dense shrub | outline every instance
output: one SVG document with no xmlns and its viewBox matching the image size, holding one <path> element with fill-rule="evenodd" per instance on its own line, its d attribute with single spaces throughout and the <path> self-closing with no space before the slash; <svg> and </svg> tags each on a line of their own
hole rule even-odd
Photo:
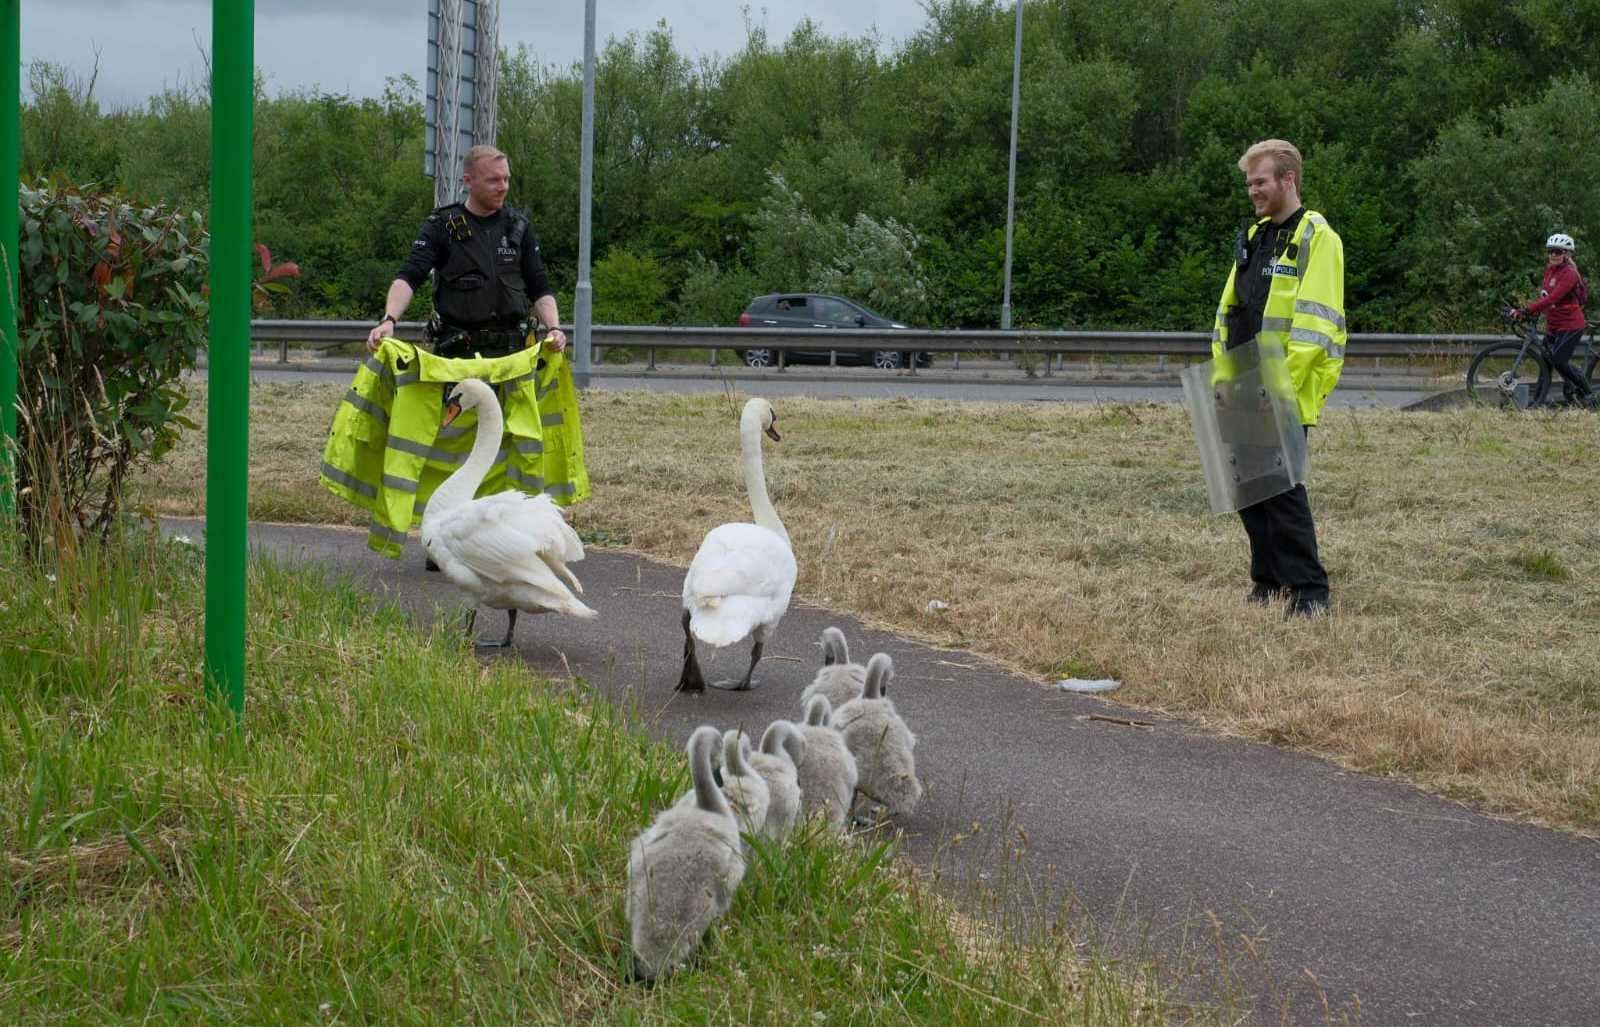
<svg viewBox="0 0 1600 1027">
<path fill-rule="evenodd" d="M 25 531 L 36 542 L 81 529 L 103 533 L 118 515 L 122 479 L 137 462 L 161 457 L 177 440 L 180 427 L 194 427 L 181 414 L 188 400 L 178 383 L 183 372 L 193 367 L 206 337 L 208 252 L 204 224 L 199 213 L 139 206 L 114 193 L 42 184 L 20 190 L 18 505 Z"/>
</svg>

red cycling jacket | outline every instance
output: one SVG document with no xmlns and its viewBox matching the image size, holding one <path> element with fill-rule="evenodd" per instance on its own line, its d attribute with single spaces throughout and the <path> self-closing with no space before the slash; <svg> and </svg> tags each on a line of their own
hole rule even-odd
<svg viewBox="0 0 1600 1027">
<path fill-rule="evenodd" d="M 1528 315 L 1535 317 L 1544 312 L 1546 318 L 1546 330 L 1551 331 L 1565 331 L 1585 328 L 1586 322 L 1584 310 L 1578 303 L 1575 293 L 1580 279 L 1579 272 L 1569 260 L 1558 265 L 1546 267 L 1541 287 L 1540 297 L 1525 308 Z"/>
</svg>

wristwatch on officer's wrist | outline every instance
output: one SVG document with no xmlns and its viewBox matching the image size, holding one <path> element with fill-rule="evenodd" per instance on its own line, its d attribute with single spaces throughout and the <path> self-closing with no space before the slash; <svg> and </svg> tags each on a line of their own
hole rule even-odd
<svg viewBox="0 0 1600 1027">
<path fill-rule="evenodd" d="M 397 319 L 392 315 L 386 314 L 379 320 L 378 324 L 382 324 L 383 322 L 387 321 L 393 324 L 397 324 Z"/>
</svg>

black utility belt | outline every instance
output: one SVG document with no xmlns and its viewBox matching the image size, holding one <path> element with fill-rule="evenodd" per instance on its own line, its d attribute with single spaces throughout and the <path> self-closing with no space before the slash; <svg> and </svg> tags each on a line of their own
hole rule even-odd
<svg viewBox="0 0 1600 1027">
<path fill-rule="evenodd" d="M 491 328 L 467 329 L 444 325 L 430 326 L 428 338 L 436 355 L 450 357 L 469 357 L 476 353 L 500 355 L 518 351 L 526 346 L 527 328 Z"/>
</svg>

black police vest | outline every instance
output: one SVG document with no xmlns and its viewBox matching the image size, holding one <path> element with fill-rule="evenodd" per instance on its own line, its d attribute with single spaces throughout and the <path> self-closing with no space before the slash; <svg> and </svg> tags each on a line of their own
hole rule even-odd
<svg viewBox="0 0 1600 1027">
<path fill-rule="evenodd" d="M 529 221 L 526 213 L 506 206 L 501 218 L 486 229 L 473 221 L 461 202 L 440 208 L 435 212 L 443 221 L 448 242 L 445 260 L 435 271 L 434 305 L 441 319 L 452 326 L 473 329 L 487 327 L 510 328 L 528 317 L 530 306 L 522 270 L 522 248 Z"/>
</svg>

